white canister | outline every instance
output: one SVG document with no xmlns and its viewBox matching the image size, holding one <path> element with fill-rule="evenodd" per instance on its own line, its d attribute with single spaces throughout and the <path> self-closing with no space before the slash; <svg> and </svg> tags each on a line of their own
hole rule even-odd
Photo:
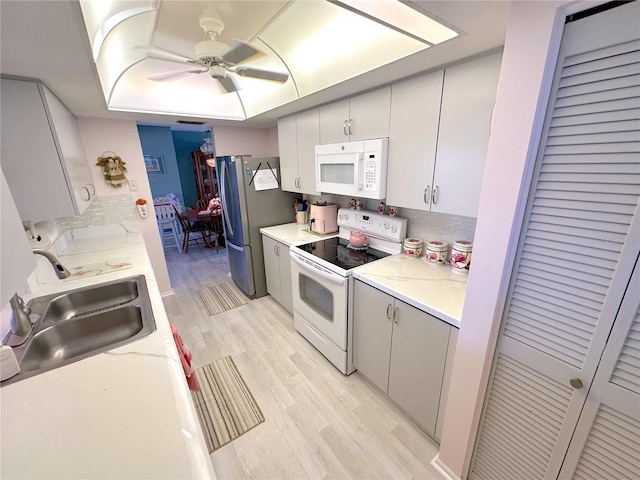
<svg viewBox="0 0 640 480">
<path fill-rule="evenodd" d="M 406 238 L 403 243 L 403 252 L 408 256 L 414 257 L 418 257 L 422 254 L 423 248 L 423 241 L 419 239 L 413 238 Z"/>
<path fill-rule="evenodd" d="M 438 264 L 444 264 L 446 260 L 448 248 L 449 244 L 447 242 L 435 240 L 427 243 L 426 250 L 425 258 L 428 262 Z"/>
<path fill-rule="evenodd" d="M 454 270 L 461 271 L 465 271 L 469 269 L 472 252 L 473 242 L 466 240 L 459 240 L 454 242 L 450 258 L 450 263 Z"/>
</svg>

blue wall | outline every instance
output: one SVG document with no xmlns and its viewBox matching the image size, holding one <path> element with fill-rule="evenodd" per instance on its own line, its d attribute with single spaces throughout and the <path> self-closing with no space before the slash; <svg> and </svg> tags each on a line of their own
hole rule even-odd
<svg viewBox="0 0 640 480">
<path fill-rule="evenodd" d="M 198 198 L 192 160 L 192 152 L 198 150 L 204 141 L 204 132 L 182 131 L 172 130 L 173 139 L 182 188 L 182 192 L 184 199 L 183 205 L 188 206 L 194 206 Z"/>
<path fill-rule="evenodd" d="M 176 155 L 171 128 L 169 127 L 138 125 L 138 130 L 143 153 L 146 155 L 162 155 L 164 162 L 164 174 L 148 174 L 149 181 L 153 197 L 165 196 L 169 193 L 174 193 L 180 200 L 184 206 L 184 201 Z"/>
</svg>

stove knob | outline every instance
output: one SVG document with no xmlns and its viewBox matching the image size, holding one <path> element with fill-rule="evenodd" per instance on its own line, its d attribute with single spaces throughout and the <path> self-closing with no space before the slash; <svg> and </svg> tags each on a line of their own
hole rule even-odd
<svg viewBox="0 0 640 480">
<path fill-rule="evenodd" d="M 397 232 L 397 228 L 396 226 L 392 226 L 391 229 L 392 232 L 395 233 Z"/>
<path fill-rule="evenodd" d="M 339 214 L 338 217 L 341 221 L 343 218 L 343 214 Z"/>
<path fill-rule="evenodd" d="M 389 225 L 388 223 L 384 223 L 384 229 L 387 230 L 389 229 Z"/>
</svg>

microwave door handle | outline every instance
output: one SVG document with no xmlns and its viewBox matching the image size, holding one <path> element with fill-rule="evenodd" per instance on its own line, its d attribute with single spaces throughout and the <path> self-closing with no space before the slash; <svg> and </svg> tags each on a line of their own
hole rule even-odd
<svg viewBox="0 0 640 480">
<path fill-rule="evenodd" d="M 364 175 L 364 168 L 363 155 L 362 153 L 358 153 L 356 154 L 357 172 L 357 186 L 358 190 L 362 190 L 363 189 Z"/>
</svg>

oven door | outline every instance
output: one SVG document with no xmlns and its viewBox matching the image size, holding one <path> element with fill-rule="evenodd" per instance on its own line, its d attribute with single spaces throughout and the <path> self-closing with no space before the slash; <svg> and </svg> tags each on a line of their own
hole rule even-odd
<svg viewBox="0 0 640 480">
<path fill-rule="evenodd" d="M 316 330 L 324 335 L 342 350 L 346 352 L 347 340 L 347 313 L 348 279 L 335 273 L 300 255 L 291 250 L 290 254 L 292 261 L 292 287 L 294 311 L 300 315 Z"/>
</svg>

